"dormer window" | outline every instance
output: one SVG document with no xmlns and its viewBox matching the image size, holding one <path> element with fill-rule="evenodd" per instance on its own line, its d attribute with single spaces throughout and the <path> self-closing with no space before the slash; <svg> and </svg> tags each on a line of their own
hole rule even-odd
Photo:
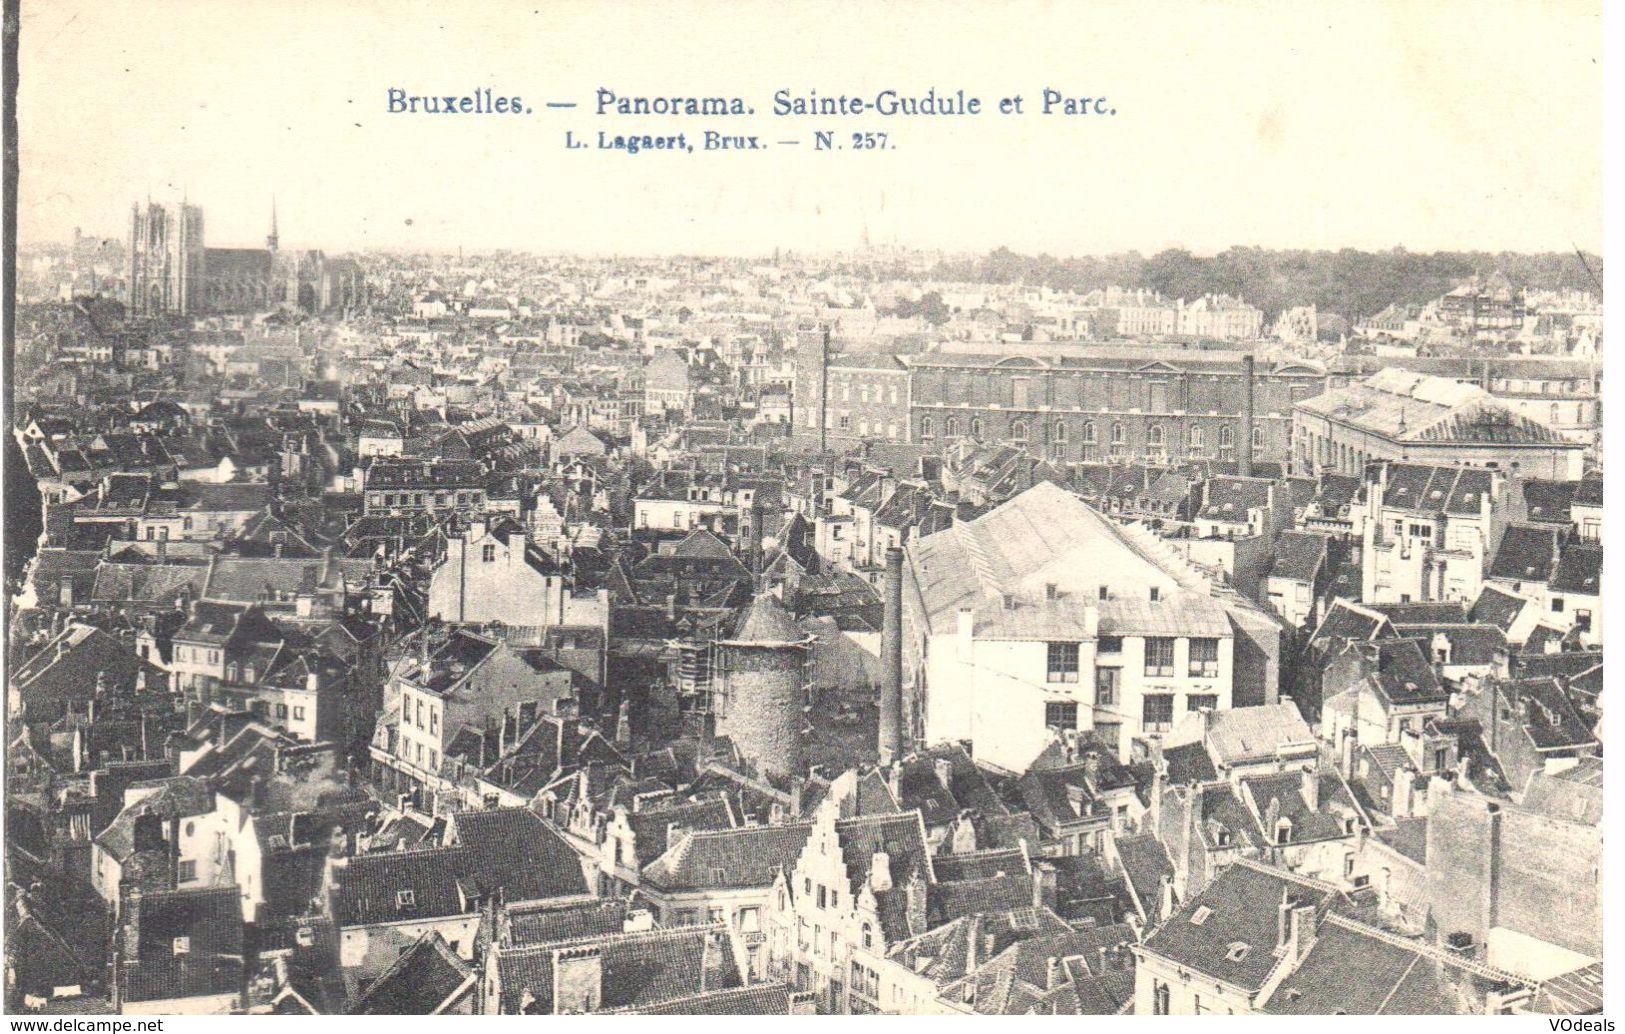
<svg viewBox="0 0 1625 1034">
<path fill-rule="evenodd" d="M 1278 845 L 1285 845 L 1291 843 L 1292 829 L 1292 824 L 1289 819 L 1283 818 L 1277 822 L 1275 829 L 1275 843 Z"/>
<path fill-rule="evenodd" d="M 415 906 L 415 891 L 408 889 L 397 891 L 397 908 L 404 909 L 410 908 Z"/>
<path fill-rule="evenodd" d="M 178 936 L 173 939 L 172 950 L 173 955 L 178 956 L 186 955 L 190 953 L 190 936 Z"/>
</svg>

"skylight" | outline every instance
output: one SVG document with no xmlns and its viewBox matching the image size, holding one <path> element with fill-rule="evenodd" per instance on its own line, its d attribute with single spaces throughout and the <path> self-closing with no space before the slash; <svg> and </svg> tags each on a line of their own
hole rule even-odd
<svg viewBox="0 0 1625 1034">
<path fill-rule="evenodd" d="M 1197 908 L 1191 916 L 1189 922 L 1193 925 L 1202 926 L 1212 913 L 1211 908 L 1203 904 Z"/>
</svg>

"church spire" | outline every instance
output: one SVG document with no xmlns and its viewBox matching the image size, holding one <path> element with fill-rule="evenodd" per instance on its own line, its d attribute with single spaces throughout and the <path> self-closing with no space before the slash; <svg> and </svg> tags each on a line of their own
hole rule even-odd
<svg viewBox="0 0 1625 1034">
<path fill-rule="evenodd" d="M 270 232 L 266 239 L 266 243 L 268 250 L 275 252 L 278 248 L 278 228 L 276 204 L 274 194 L 272 198 Z"/>
</svg>

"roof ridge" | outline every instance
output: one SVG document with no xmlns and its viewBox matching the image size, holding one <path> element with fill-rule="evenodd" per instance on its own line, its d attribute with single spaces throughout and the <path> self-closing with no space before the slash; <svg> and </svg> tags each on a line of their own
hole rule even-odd
<svg viewBox="0 0 1625 1034">
<path fill-rule="evenodd" d="M 775 831 L 793 829 L 805 827 L 810 829 L 814 824 L 812 820 L 799 820 L 794 822 L 771 824 L 746 825 L 719 829 L 691 830 L 683 831 L 690 837 L 695 839 L 726 836 L 748 831 L 752 832 Z"/>
<path fill-rule="evenodd" d="M 692 925 L 613 933 L 588 934 L 562 940 L 519 946 L 510 945 L 498 947 L 499 952 L 512 956 L 527 953 L 551 952 L 560 948 L 607 942 L 619 944 L 648 941 L 674 940 L 700 932 L 727 932 L 726 922 L 718 921 Z"/>
<path fill-rule="evenodd" d="M 1521 985 L 1534 985 L 1542 982 L 1528 980 L 1510 972 L 1475 960 L 1461 957 L 1427 942 L 1411 940 L 1368 925 L 1352 918 L 1330 911 L 1325 917 L 1325 921 L 1350 931 L 1396 947 L 1415 952 L 1420 956 L 1447 963 L 1488 978 Z"/>
<path fill-rule="evenodd" d="M 1331 894 L 1343 896 L 1345 891 L 1331 883 L 1278 868 L 1244 857 L 1237 857 L 1231 864 L 1238 864 L 1261 873 L 1282 878 Z"/>
</svg>

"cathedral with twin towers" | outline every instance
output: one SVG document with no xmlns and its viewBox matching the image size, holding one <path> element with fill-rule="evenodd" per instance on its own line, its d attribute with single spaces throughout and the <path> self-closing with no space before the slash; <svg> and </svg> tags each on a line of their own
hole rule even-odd
<svg viewBox="0 0 1625 1034">
<path fill-rule="evenodd" d="M 203 207 L 186 202 L 160 203 L 132 203 L 129 238 L 126 303 L 131 316 L 198 316 L 284 310 L 308 313 L 342 312 L 361 305 L 365 293 L 362 272 L 354 259 L 326 257 L 320 250 L 280 249 L 275 200 L 271 204 L 270 229 L 263 247 L 225 248 L 205 246 Z"/>
</svg>

